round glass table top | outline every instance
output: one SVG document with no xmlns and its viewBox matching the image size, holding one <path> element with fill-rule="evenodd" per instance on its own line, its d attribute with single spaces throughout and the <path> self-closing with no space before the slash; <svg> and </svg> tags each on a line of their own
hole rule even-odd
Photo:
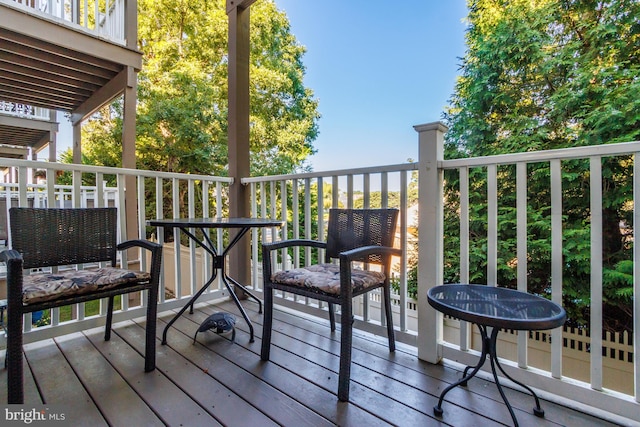
<svg viewBox="0 0 640 427">
<path fill-rule="evenodd" d="M 427 295 L 429 304 L 439 311 L 452 317 L 482 325 L 496 327 L 519 330 L 547 330 L 563 325 L 566 318 L 566 312 L 561 306 L 551 301 L 539 296 L 511 289 L 484 285 L 460 284 L 449 284 L 434 287 L 429 290 Z"/>
</svg>

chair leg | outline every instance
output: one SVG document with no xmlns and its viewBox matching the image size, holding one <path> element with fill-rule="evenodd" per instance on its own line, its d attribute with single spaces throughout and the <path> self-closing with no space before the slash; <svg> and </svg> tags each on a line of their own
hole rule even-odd
<svg viewBox="0 0 640 427">
<path fill-rule="evenodd" d="M 353 325 L 352 302 L 351 300 L 347 301 L 344 301 L 341 306 L 341 340 L 340 360 L 338 394 L 338 399 L 341 401 L 349 401 L 350 374 L 352 350 L 352 333 Z"/>
<path fill-rule="evenodd" d="M 387 325 L 387 331 L 388 335 L 389 347 L 390 352 L 395 352 L 395 336 L 393 324 L 392 309 L 391 305 L 390 290 L 390 286 L 386 285 L 383 289 L 384 293 L 384 300 L 386 317 Z"/>
<path fill-rule="evenodd" d="M 328 302 L 329 316 L 331 330 L 333 333 L 336 329 L 335 314 L 335 309 L 334 304 Z"/>
<path fill-rule="evenodd" d="M 22 357 L 23 338 L 22 331 L 23 327 L 22 314 L 19 310 L 13 310 L 9 307 L 6 326 L 7 330 L 7 340 L 6 365 L 8 370 L 7 377 L 8 404 L 24 404 L 23 358 Z"/>
<path fill-rule="evenodd" d="M 155 370 L 156 364 L 156 336 L 157 314 L 158 286 L 157 284 L 148 290 L 147 315 L 145 333 L 146 342 L 145 343 L 145 372 L 149 372 Z"/>
<path fill-rule="evenodd" d="M 267 284 L 264 289 L 264 303 L 263 326 L 261 349 L 261 360 L 265 361 L 269 361 L 273 318 L 273 289 Z"/>
<path fill-rule="evenodd" d="M 23 313 L 22 308 L 23 304 L 22 300 L 23 264 L 21 258 L 11 258 L 6 261 L 7 276 L 6 280 L 7 300 L 7 317 L 6 330 L 7 346 L 5 363 L 7 367 L 7 404 L 24 404 L 23 350 Z"/>
<path fill-rule="evenodd" d="M 110 340 L 111 332 L 112 321 L 114 305 L 114 298 L 113 296 L 108 298 L 108 304 L 106 321 L 105 328 L 105 334 L 104 338 L 105 342 Z"/>
</svg>

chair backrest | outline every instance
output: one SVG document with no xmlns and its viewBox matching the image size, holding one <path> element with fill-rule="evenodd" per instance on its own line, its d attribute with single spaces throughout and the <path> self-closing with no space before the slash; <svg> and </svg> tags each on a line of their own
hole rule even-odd
<svg viewBox="0 0 640 427">
<path fill-rule="evenodd" d="M 38 268 L 42 267 L 108 261 L 115 265 L 117 249 L 117 208 L 71 208 L 67 209 L 47 208 L 10 208 L 9 217 L 12 249 L 16 250 L 22 254 L 24 261 L 24 268 Z"/>
<path fill-rule="evenodd" d="M 340 253 L 352 249 L 365 246 L 384 246 L 393 247 L 398 214 L 398 209 L 331 209 L 329 215 L 326 256 L 326 262 L 333 258 L 338 258 Z M 380 264 L 387 259 L 377 254 L 373 254 L 359 261 Z"/>
</svg>

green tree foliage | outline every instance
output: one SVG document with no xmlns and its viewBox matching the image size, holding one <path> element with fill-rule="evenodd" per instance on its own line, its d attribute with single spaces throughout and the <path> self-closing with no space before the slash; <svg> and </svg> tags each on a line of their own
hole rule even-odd
<svg viewBox="0 0 640 427">
<path fill-rule="evenodd" d="M 638 140 L 640 135 L 640 2 L 621 0 L 469 0 L 467 51 L 462 61 L 461 74 L 444 117 L 449 127 L 445 149 L 447 158 L 470 157 Z M 627 156 L 603 159 L 603 236 L 605 327 L 614 330 L 630 328 L 631 284 L 629 269 L 631 242 L 624 228 L 631 226 L 631 162 Z M 564 303 L 573 324 L 584 324 L 589 314 L 590 252 L 589 165 L 586 160 L 562 162 L 563 220 L 563 279 Z M 551 277 L 549 165 L 531 163 L 527 168 L 528 202 L 528 252 L 529 290 L 543 295 L 549 293 Z M 515 286 L 516 277 L 515 202 L 515 166 L 498 167 L 499 232 L 498 245 L 499 284 Z M 470 201 L 470 277 L 472 282 L 486 282 L 487 207 L 486 169 L 474 168 L 469 171 Z M 448 281 L 459 281 L 458 173 L 447 174 L 445 221 L 445 276 Z"/>
<path fill-rule="evenodd" d="M 136 152 L 138 168 L 152 170 L 225 176 L 227 172 L 227 40 L 228 23 L 224 0 L 185 2 L 170 0 L 151 1 L 139 0 L 139 47 L 143 54 L 143 68 L 138 74 L 138 96 Z M 317 135 L 317 103 L 311 90 L 302 84 L 305 70 L 302 60 L 305 50 L 292 35 L 286 14 L 277 10 L 274 1 L 264 0 L 251 6 L 250 121 L 251 174 L 255 176 L 291 172 L 303 168 L 305 159 L 314 152 L 312 143 Z M 100 165 L 119 166 L 121 154 L 122 102 L 117 102 L 100 111 L 83 127 L 83 149 L 87 162 Z"/>
</svg>

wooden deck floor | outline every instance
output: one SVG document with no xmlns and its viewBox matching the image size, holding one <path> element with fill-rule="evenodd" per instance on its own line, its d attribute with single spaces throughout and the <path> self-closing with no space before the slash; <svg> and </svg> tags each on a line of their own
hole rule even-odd
<svg viewBox="0 0 640 427">
<path fill-rule="evenodd" d="M 216 306 L 202 306 L 192 315 L 185 313 L 169 332 L 168 345 L 157 347 L 157 371 L 148 374 L 143 373 L 144 323 L 132 321 L 116 324 L 111 342 L 103 342 L 101 328 L 26 345 L 26 404 L 35 406 L 45 403 L 65 414 L 65 425 L 96 427 L 100 425 L 123 426 L 272 426 L 377 426 L 381 425 L 422 426 L 440 425 L 467 426 L 511 425 L 511 419 L 494 384 L 480 379 L 473 379 L 466 388 L 456 388 L 448 394 L 442 419 L 433 418 L 432 410 L 441 390 L 459 377 L 460 373 L 452 368 L 420 362 L 411 349 L 401 347 L 392 355 L 384 342 L 365 335 L 354 336 L 354 346 L 350 403 L 341 403 L 336 399 L 339 341 L 339 332 L 331 334 L 327 321 L 306 319 L 284 312 L 276 312 L 270 362 L 261 362 L 259 357 L 262 316 L 255 311 L 256 305 L 250 302 L 244 304 L 255 323 L 256 341 L 249 345 L 247 326 L 229 302 Z M 517 391 L 506 389 L 521 426 L 541 426 L 564 425 L 581 427 L 611 425 L 603 420 L 545 401 L 541 402 L 547 418 L 541 419 L 532 415 L 533 398 Z M 193 336 L 200 322 L 216 310 L 228 310 L 238 317 L 236 342 L 232 343 L 210 332 L 198 334 L 197 344 L 193 346 Z M 6 369 L 0 371 L 0 401 L 6 402 Z M 160 314 L 158 337 L 173 312 Z"/>
</svg>

